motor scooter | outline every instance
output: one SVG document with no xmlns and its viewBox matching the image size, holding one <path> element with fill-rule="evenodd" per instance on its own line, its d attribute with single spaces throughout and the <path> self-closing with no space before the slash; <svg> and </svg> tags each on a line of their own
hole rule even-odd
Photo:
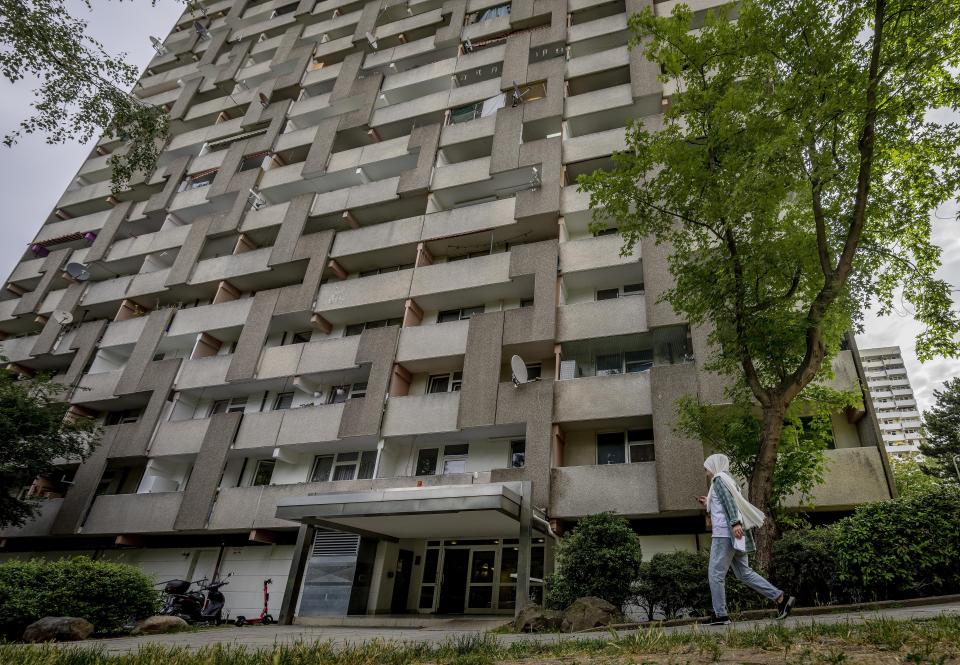
<svg viewBox="0 0 960 665">
<path fill-rule="evenodd" d="M 269 591 L 269 585 L 272 584 L 272 579 L 265 579 L 263 585 L 264 604 L 261 613 L 258 617 L 248 619 L 240 614 L 234 622 L 238 627 L 250 624 L 256 624 L 269 625 L 275 623 L 274 617 L 268 613 Z"/>
<path fill-rule="evenodd" d="M 191 624 L 210 623 L 218 625 L 224 621 L 223 612 L 225 601 L 224 595 L 220 589 L 228 583 L 225 577 L 219 581 L 215 580 L 208 582 L 206 577 L 200 580 L 192 581 L 175 579 L 159 583 L 165 585 L 163 591 L 165 597 L 161 614 L 179 617 Z M 192 585 L 197 585 L 196 589 L 191 590 Z M 227 578 L 232 575 L 228 573 Z"/>
</svg>

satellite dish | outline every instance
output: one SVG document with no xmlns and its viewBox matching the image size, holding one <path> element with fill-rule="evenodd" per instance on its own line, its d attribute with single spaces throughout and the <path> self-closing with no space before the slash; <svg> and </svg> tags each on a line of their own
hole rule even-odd
<svg viewBox="0 0 960 665">
<path fill-rule="evenodd" d="M 269 98 L 262 92 L 258 94 L 259 102 L 264 109 L 268 107 L 270 103 Z"/>
<path fill-rule="evenodd" d="M 258 210 L 264 207 L 268 201 L 255 189 L 251 188 L 249 191 L 248 200 L 253 210 Z"/>
<path fill-rule="evenodd" d="M 72 262 L 66 265 L 65 272 L 73 279 L 78 282 L 84 282 L 90 279 L 91 275 L 90 271 L 84 264 Z"/>
<path fill-rule="evenodd" d="M 512 379 L 515 387 L 529 382 L 528 374 L 525 361 L 518 355 L 513 355 L 511 359 Z"/>
<path fill-rule="evenodd" d="M 60 310 L 55 310 L 52 314 L 53 320 L 58 324 L 62 326 L 66 326 L 73 322 L 74 318 L 71 312 Z"/>
<path fill-rule="evenodd" d="M 162 41 L 158 38 L 154 36 L 150 36 L 151 43 L 157 54 L 161 56 L 166 54 L 168 52 Z"/>
<path fill-rule="evenodd" d="M 367 40 L 371 47 L 375 50 L 378 48 L 378 44 L 377 40 L 374 35 L 370 32 L 366 32 L 365 36 Z"/>
<path fill-rule="evenodd" d="M 200 22 L 195 20 L 193 23 L 193 27 L 200 38 L 205 39 L 209 38 L 209 33 L 206 27 L 201 24 Z"/>
</svg>

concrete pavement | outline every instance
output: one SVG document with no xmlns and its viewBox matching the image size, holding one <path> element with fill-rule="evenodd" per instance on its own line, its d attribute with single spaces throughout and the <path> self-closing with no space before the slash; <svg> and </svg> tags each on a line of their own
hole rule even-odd
<svg viewBox="0 0 960 665">
<path fill-rule="evenodd" d="M 421 628 L 409 627 L 392 628 L 363 626 L 249 626 L 241 628 L 227 626 L 190 632 L 151 636 L 115 638 L 85 641 L 82 645 L 102 647 L 107 653 L 125 653 L 135 651 L 141 646 L 149 643 L 172 647 L 179 646 L 196 649 L 216 644 L 241 645 L 253 650 L 270 648 L 277 644 L 300 642 L 328 641 L 338 646 L 356 645 L 376 640 L 400 643 L 406 642 L 437 643 L 482 634 L 504 622 L 500 619 L 459 617 Z M 882 617 L 901 620 L 930 618 L 945 614 L 960 616 L 960 602 L 927 606 L 881 609 L 802 617 L 790 617 L 785 624 L 789 626 L 847 622 L 858 623 Z M 603 639 L 607 632 L 575 634 L 495 634 L 490 636 L 505 645 L 520 641 L 554 642 L 564 640 Z M 684 626 L 666 627 L 661 630 L 669 633 L 698 630 L 720 631 L 727 630 L 749 630 L 759 626 L 772 623 L 773 619 L 740 621 L 729 627 Z M 629 635 L 637 630 L 624 630 L 618 634 Z"/>
</svg>

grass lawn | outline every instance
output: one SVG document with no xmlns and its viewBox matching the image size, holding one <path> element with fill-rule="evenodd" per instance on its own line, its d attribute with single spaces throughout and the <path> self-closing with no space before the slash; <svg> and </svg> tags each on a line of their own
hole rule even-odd
<svg viewBox="0 0 960 665">
<path fill-rule="evenodd" d="M 656 628 L 630 635 L 605 634 L 589 640 L 566 641 L 554 644 L 526 641 L 503 646 L 491 635 L 452 641 L 441 645 L 374 643 L 343 649 L 324 642 L 291 644 L 260 651 L 220 645 L 195 651 L 147 645 L 135 654 L 109 655 L 98 649 L 80 645 L 58 646 L 0 645 L 0 662 L 4 665 L 400 665 L 412 664 L 463 665 L 514 665 L 633 664 L 638 665 L 761 664 L 786 663 L 800 665 L 843 664 L 867 664 L 960 665 L 960 617 L 947 616 L 929 620 L 899 621 L 882 619 L 856 624 L 819 624 L 789 629 L 778 623 L 743 631 L 693 631 L 668 634 Z"/>
</svg>

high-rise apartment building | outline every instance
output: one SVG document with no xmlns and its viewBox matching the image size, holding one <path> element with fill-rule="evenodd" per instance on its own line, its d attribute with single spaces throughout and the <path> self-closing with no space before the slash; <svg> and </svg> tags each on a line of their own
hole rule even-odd
<svg viewBox="0 0 960 665">
<path fill-rule="evenodd" d="M 703 445 L 674 431 L 676 400 L 686 394 L 722 403 L 724 380 L 705 370 L 705 330 L 690 327 L 658 298 L 672 282 L 663 249 L 648 241 L 622 257 L 617 234 L 591 233 L 589 200 L 576 187 L 577 176 L 608 166 L 633 118 L 655 125 L 671 94 L 639 51 L 628 51 L 627 17 L 650 0 L 263 0 L 220 0 L 181 18 L 133 92 L 145 102 L 168 109 L 172 132 L 155 171 L 111 195 L 109 157 L 123 142 L 103 138 L 5 283 L 0 309 L 3 350 L 12 372 L 53 372 L 69 389 L 73 410 L 104 422 L 103 440 L 83 465 L 69 464 L 25 490 L 44 497 L 38 520 L 2 533 L 2 557 L 81 552 L 136 563 L 160 579 L 233 573 L 225 595 L 232 614 L 256 614 L 264 577 L 275 580 L 271 609 L 288 620 L 348 613 L 507 613 L 541 595 L 556 536 L 585 515 L 610 510 L 630 518 L 647 552 L 698 548 L 704 524 L 694 497 L 704 492 Z M 892 493 L 869 399 L 864 409 L 836 415 L 827 482 L 815 492 L 816 509 L 838 512 Z M 856 350 L 838 356 L 836 382 L 859 386 Z"/>
<path fill-rule="evenodd" d="M 867 386 L 875 406 L 880 427 L 887 450 L 891 454 L 914 453 L 918 451 L 922 436 L 920 414 L 899 346 L 862 349 L 861 354 Z"/>
</svg>

